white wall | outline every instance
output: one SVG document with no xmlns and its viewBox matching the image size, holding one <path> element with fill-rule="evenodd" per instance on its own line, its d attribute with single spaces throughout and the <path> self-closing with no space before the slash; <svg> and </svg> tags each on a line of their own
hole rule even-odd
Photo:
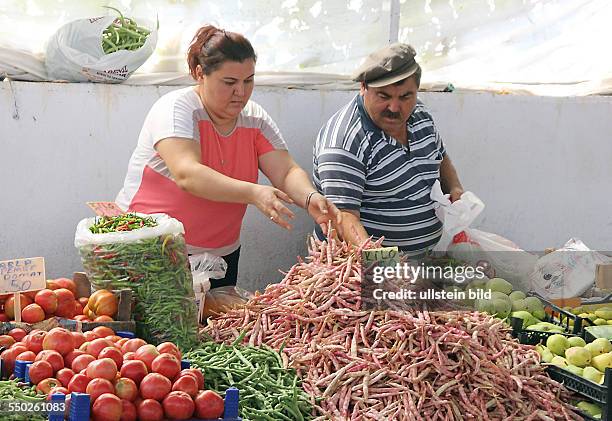
<svg viewBox="0 0 612 421">
<path fill-rule="evenodd" d="M 428 93 L 421 96 L 432 110 L 465 186 L 483 199 L 487 207 L 476 225 L 510 238 L 526 249 L 538 250 L 548 246 L 558 246 L 573 235 L 579 237 L 594 249 L 609 250 L 612 237 L 612 164 L 612 97 L 558 98 L 508 96 L 483 93 Z M 157 97 L 174 88 L 165 87 L 82 84 L 17 83 L 2 82 L 0 88 L 0 260 L 41 255 L 46 258 L 49 277 L 68 275 L 80 268 L 80 261 L 73 244 L 74 230 L 79 220 L 91 215 L 85 201 L 112 200 L 122 183 L 127 163 L 146 112 Z M 300 209 L 293 232 L 289 233 L 270 223 L 254 209 L 249 209 L 242 232 L 243 250 L 240 269 L 241 285 L 254 289 L 279 279 L 278 268 L 286 269 L 294 263 L 296 255 L 305 253 L 305 236 L 312 226 Z M 257 89 L 253 98 L 264 106 L 281 128 L 297 161 L 310 170 L 312 142 L 322 122 L 354 94 L 342 91 L 308 91 L 285 89 Z"/>
</svg>

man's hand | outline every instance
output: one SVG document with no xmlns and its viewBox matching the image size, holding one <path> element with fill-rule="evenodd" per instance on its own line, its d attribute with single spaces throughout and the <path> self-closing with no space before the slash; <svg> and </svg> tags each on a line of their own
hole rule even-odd
<svg viewBox="0 0 612 421">
<path fill-rule="evenodd" d="M 327 233 L 327 226 L 329 221 L 332 221 L 332 226 L 337 229 L 339 228 L 342 221 L 342 217 L 341 213 L 337 207 L 323 195 L 319 193 L 313 194 L 309 203 L 307 211 L 313 219 L 322 229 L 323 233 Z"/>
<path fill-rule="evenodd" d="M 460 187 L 456 187 L 450 190 L 450 199 L 451 203 L 454 202 L 459 199 L 464 192 L 464 190 Z"/>
</svg>

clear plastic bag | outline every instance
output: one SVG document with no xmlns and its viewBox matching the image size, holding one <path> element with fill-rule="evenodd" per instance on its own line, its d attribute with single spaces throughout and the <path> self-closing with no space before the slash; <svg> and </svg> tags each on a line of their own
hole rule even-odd
<svg viewBox="0 0 612 421">
<path fill-rule="evenodd" d="M 204 254 L 193 255 L 189 257 L 193 280 L 193 287 L 195 294 L 195 299 L 198 310 L 198 319 L 201 323 L 204 318 L 204 310 L 206 295 L 211 287 L 210 278 L 219 279 L 224 278 L 227 270 L 227 262 L 221 257 L 215 256 L 209 253 L 202 253 Z"/>
<path fill-rule="evenodd" d="M 68 23 L 59 28 L 49 40 L 46 51 L 45 64 L 49 78 L 57 80 L 65 80 L 73 82 L 88 82 L 120 83 L 124 81 L 145 62 L 154 52 L 157 41 L 157 29 L 149 22 L 139 22 L 151 31 L 142 47 L 136 50 L 120 50 L 109 54 L 105 53 L 102 47 L 102 32 L 116 19 L 113 15 L 93 18 L 76 20 Z"/>
<path fill-rule="evenodd" d="M 557 299 L 577 297 L 581 296 L 595 284 L 596 268 L 598 264 L 612 263 L 612 259 L 587 247 L 581 240 L 572 237 L 563 247 L 541 257 L 537 262 L 530 276 L 531 283 L 535 292 L 547 299 Z"/>
<path fill-rule="evenodd" d="M 515 289 L 528 291 L 532 288 L 529 279 L 529 275 L 533 269 L 538 257 L 523 250 L 511 241 L 499 235 L 472 228 L 470 226 L 476 218 L 483 210 L 485 205 L 476 195 L 469 191 L 464 193 L 459 200 L 451 203 L 448 195 L 443 194 L 439 183 L 437 180 L 432 189 L 431 198 L 436 204 L 436 214 L 443 223 L 443 236 L 434 251 L 445 251 L 453 258 L 464 261 L 472 265 L 478 265 L 484 263 L 494 270 L 491 277 L 500 277 L 511 283 Z"/>
<path fill-rule="evenodd" d="M 207 292 L 204 304 L 203 317 L 210 317 L 225 313 L 233 308 L 237 308 L 245 304 L 252 295 L 250 292 L 235 286 L 227 286 L 223 287 L 215 288 Z"/>
<path fill-rule="evenodd" d="M 164 214 L 138 215 L 144 217 L 149 216 L 155 219 L 157 226 L 141 228 L 131 231 L 94 234 L 88 229 L 97 221 L 95 217 L 82 220 L 78 225 L 75 236 L 75 245 L 79 252 L 85 271 L 95 289 L 116 289 L 129 288 L 133 290 L 136 301 L 134 311 L 139 336 L 148 341 L 155 344 L 167 341 L 174 342 L 183 349 L 189 349 L 197 343 L 198 325 L 193 283 L 183 234 L 184 230 L 180 222 Z"/>
</svg>

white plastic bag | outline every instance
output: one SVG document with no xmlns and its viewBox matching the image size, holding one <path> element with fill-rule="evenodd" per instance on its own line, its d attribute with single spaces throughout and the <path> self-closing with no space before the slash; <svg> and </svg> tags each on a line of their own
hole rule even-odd
<svg viewBox="0 0 612 421">
<path fill-rule="evenodd" d="M 612 259 L 600 253 L 591 250 L 579 239 L 571 238 L 563 247 L 541 257 L 537 262 L 530 276 L 534 291 L 545 298 L 552 299 L 579 297 L 592 287 L 595 281 L 597 264 L 612 263 Z"/>
<path fill-rule="evenodd" d="M 529 275 L 533 269 L 537 260 L 537 256 L 527 253 L 511 241 L 496 234 L 486 232 L 469 227 L 470 225 L 486 206 L 473 192 L 465 192 L 458 201 L 451 203 L 448 195 L 443 195 L 438 181 L 432 186 L 431 198 L 437 203 L 436 214 L 443 223 L 443 236 L 435 250 L 446 250 L 451 257 L 464 261 L 472 265 L 487 262 L 494 271 L 490 277 L 502 277 L 512 284 L 514 288 L 526 291 L 530 291 Z"/>
<path fill-rule="evenodd" d="M 150 214 L 134 213 L 142 217 L 153 217 L 158 224 L 154 227 L 145 227 L 131 231 L 124 231 L 99 234 L 93 234 L 89 229 L 96 221 L 96 217 L 92 217 L 81 220 L 77 226 L 75 237 L 75 247 L 78 248 L 88 245 L 95 245 L 119 243 L 131 243 L 136 241 L 158 237 L 167 234 L 184 234 L 184 228 L 181 222 L 163 213 Z"/>
<path fill-rule="evenodd" d="M 463 193 L 459 200 L 451 203 L 450 198 L 450 194 L 443 194 L 440 183 L 437 179 L 433 185 L 430 197 L 434 202 L 436 215 L 443 224 L 443 235 L 437 246 L 440 250 L 446 250 L 452 239 L 452 237 L 468 228 L 485 207 L 484 203 L 473 193 L 469 191 Z"/>
<path fill-rule="evenodd" d="M 118 83 L 123 82 L 151 56 L 157 43 L 157 31 L 155 26 L 148 22 L 140 21 L 140 25 L 146 27 L 151 31 L 142 47 L 135 51 L 121 50 L 109 54 L 105 54 L 102 48 L 102 32 L 116 19 L 114 15 L 93 18 L 76 20 L 68 23 L 58 29 L 50 39 L 47 46 L 45 64 L 49 78 L 57 80 L 65 80 L 73 82 L 95 82 Z"/>
<path fill-rule="evenodd" d="M 193 255 L 189 257 L 193 280 L 193 288 L 195 293 L 196 303 L 198 310 L 198 320 L 202 322 L 206 295 L 211 287 L 210 279 L 220 279 L 224 278 L 227 270 L 227 262 L 221 257 L 215 256 L 209 253 L 202 253 L 204 254 Z"/>
</svg>

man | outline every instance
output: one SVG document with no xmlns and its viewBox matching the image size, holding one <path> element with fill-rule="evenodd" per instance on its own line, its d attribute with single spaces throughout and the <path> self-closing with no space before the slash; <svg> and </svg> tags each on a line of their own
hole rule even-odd
<svg viewBox="0 0 612 421">
<path fill-rule="evenodd" d="M 463 189 L 432 118 L 422 102 L 416 98 L 422 70 L 414 58 L 416 54 L 413 48 L 406 44 L 396 43 L 371 54 L 353 75 L 353 80 L 361 82 L 360 93 L 348 104 L 331 117 L 320 131 L 314 148 L 313 173 L 316 188 L 341 210 L 342 216 L 339 233 L 348 242 L 358 245 L 372 235 L 375 239 L 385 236 L 384 246 L 394 246 L 411 255 L 418 255 L 433 247 L 441 238 L 442 224 L 436 216 L 430 194 L 434 182 L 439 179 L 444 192 L 449 193 L 453 202 L 461 196 Z M 323 234 L 317 226 L 317 236 L 323 239 Z"/>
</svg>

